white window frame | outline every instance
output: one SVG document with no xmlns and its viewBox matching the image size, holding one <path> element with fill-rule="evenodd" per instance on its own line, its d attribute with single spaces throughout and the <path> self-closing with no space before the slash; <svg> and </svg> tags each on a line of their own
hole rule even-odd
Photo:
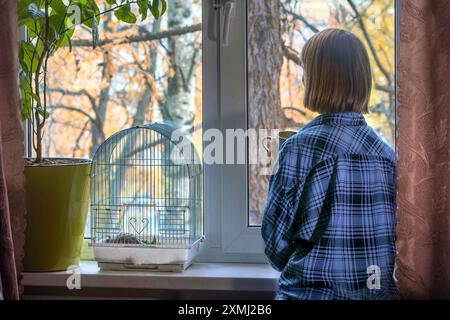
<svg viewBox="0 0 450 320">
<path fill-rule="evenodd" d="M 204 189 L 205 232 L 205 249 L 197 260 L 202 261 L 267 263 L 267 259 L 263 253 L 264 247 L 260 227 L 249 226 L 248 215 L 248 165 L 204 165 L 205 178 Z M 220 130 L 225 137 L 225 129 L 247 129 L 247 11 L 247 0 L 236 0 L 234 17 L 230 25 L 228 44 L 225 46 L 208 38 L 208 17 L 212 2 L 221 3 L 214 0 L 203 0 L 203 130 L 214 128 Z M 402 4 L 402 0 L 395 0 L 395 63 L 397 63 L 397 54 L 399 41 L 399 26 Z M 218 21 L 218 28 L 222 27 L 222 21 Z"/>
<path fill-rule="evenodd" d="M 204 190 L 205 242 L 204 249 L 197 261 L 244 262 L 267 263 L 267 259 L 263 253 L 264 247 L 260 227 L 248 227 L 248 174 L 247 165 L 214 164 L 204 166 Z M 203 0 L 203 7 L 203 129 L 219 129 L 225 137 L 225 129 L 247 129 L 247 35 L 246 30 L 247 16 L 245 0 L 236 0 L 230 24 L 228 44 L 224 45 L 209 38 L 207 28 L 211 26 L 211 12 L 213 4 L 221 1 Z M 220 30 L 223 25 L 223 17 L 220 11 L 216 12 L 217 34 L 221 34 Z"/>
</svg>

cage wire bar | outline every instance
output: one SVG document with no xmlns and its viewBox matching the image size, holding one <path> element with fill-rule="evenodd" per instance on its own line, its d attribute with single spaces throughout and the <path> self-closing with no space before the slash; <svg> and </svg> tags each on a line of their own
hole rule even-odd
<svg viewBox="0 0 450 320">
<path fill-rule="evenodd" d="M 202 166 L 194 146 L 186 136 L 181 136 L 179 141 L 171 140 L 176 129 L 166 124 L 155 123 L 123 130 L 110 137 L 98 149 L 94 155 L 91 172 L 91 229 L 92 237 L 91 244 L 95 247 L 109 247 L 188 248 L 203 238 Z"/>
</svg>

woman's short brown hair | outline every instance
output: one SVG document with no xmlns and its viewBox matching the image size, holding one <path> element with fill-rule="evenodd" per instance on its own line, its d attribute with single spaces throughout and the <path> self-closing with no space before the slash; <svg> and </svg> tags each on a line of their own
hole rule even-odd
<svg viewBox="0 0 450 320">
<path fill-rule="evenodd" d="M 372 76 L 368 53 L 361 41 L 352 33 L 340 29 L 330 28 L 317 33 L 307 41 L 303 49 L 301 57 L 303 66 L 305 87 L 304 106 L 311 110 L 321 113 L 358 112 L 368 113 L 368 105 L 372 84 Z"/>
</svg>

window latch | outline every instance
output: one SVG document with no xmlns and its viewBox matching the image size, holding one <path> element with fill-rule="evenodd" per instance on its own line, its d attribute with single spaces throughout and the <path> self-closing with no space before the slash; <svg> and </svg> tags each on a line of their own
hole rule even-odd
<svg viewBox="0 0 450 320">
<path fill-rule="evenodd" d="M 223 46 L 228 46 L 229 41 L 230 25 L 231 21 L 235 16 L 235 8 L 236 0 L 210 0 L 209 12 L 208 17 L 208 30 L 207 34 L 209 39 L 216 42 L 220 39 L 220 44 Z"/>
</svg>

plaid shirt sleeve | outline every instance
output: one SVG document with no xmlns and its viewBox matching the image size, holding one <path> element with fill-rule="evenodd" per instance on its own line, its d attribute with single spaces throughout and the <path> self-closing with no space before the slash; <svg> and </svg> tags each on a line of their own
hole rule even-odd
<svg viewBox="0 0 450 320">
<path fill-rule="evenodd" d="M 264 212 L 264 216 L 262 224 L 262 236 L 266 244 L 265 253 L 271 264 L 276 270 L 281 271 L 285 266 L 295 248 L 294 241 L 294 235 L 297 228 L 295 215 L 293 211 L 293 197 L 295 193 L 301 192 L 302 182 L 298 180 L 298 169 L 296 161 L 298 156 L 289 145 L 289 141 L 287 141 L 280 150 L 278 157 L 278 170 L 271 176 L 270 180 L 268 198 Z"/>
</svg>

